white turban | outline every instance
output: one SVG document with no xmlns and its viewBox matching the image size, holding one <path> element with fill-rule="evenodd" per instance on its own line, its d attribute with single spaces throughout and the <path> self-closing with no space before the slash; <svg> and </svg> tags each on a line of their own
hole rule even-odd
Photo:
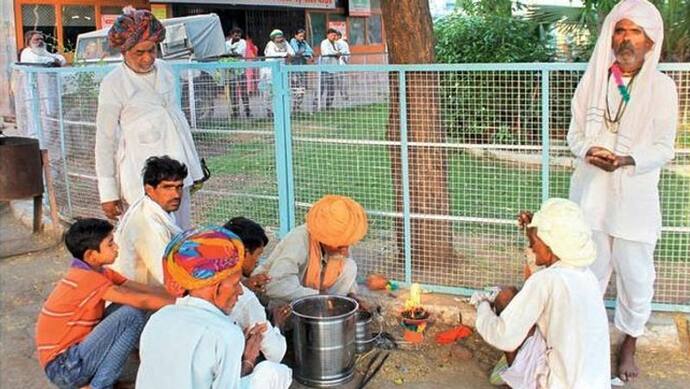
<svg viewBox="0 0 690 389">
<path fill-rule="evenodd" d="M 623 0 L 614 7 L 604 20 L 600 34 L 584 75 L 578 86 L 572 101 L 572 119 L 571 126 L 583 126 L 587 143 L 592 143 L 604 128 L 604 112 L 606 108 L 606 94 L 610 67 L 616 61 L 612 45 L 612 38 L 616 23 L 626 18 L 641 27 L 647 35 L 654 43 L 652 49 L 646 54 L 644 63 L 632 86 L 630 102 L 625 114 L 622 118 L 615 151 L 619 155 L 629 155 L 633 142 L 639 133 L 648 127 L 653 116 L 648 113 L 655 108 L 652 99 L 652 82 L 660 57 L 663 40 L 663 21 L 659 12 L 653 4 L 646 0 Z"/>
<path fill-rule="evenodd" d="M 552 198 L 543 203 L 540 210 L 535 213 L 528 227 L 536 227 L 538 236 L 563 263 L 573 266 L 580 267 L 588 266 L 593 263 L 596 257 L 596 249 L 592 237 L 592 232 L 585 220 L 582 212 L 578 205 L 569 200 L 558 198 Z"/>
</svg>

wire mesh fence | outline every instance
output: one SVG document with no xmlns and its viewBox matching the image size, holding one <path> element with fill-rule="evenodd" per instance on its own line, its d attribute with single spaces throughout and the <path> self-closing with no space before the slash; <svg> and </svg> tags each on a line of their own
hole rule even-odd
<svg viewBox="0 0 690 389">
<path fill-rule="evenodd" d="M 308 206 L 328 192 L 349 195 L 363 204 L 370 216 L 369 234 L 353 251 L 361 274 L 376 271 L 405 282 L 420 282 L 436 290 L 460 293 L 493 284 L 520 284 L 526 242 L 514 222 L 520 210 L 535 210 L 545 197 L 567 197 L 573 158 L 564 141 L 570 120 L 570 101 L 585 64 L 509 64 L 409 66 L 387 65 L 290 65 L 236 62 L 230 63 L 176 64 L 178 94 L 183 111 L 189 120 L 198 152 L 207 162 L 214 177 L 193 198 L 194 223 L 220 223 L 240 214 L 259 221 L 276 236 L 303 222 Z M 15 67 L 15 89 L 19 127 L 33 128 L 50 151 L 61 213 L 67 217 L 101 216 L 95 177 L 93 150 L 99 81 L 111 68 L 97 67 L 51 70 Z M 663 170 L 660 186 L 664 227 L 655 257 L 657 273 L 655 308 L 690 310 L 690 66 L 665 64 L 661 68 L 675 79 L 681 97 L 676 159 Z"/>
</svg>

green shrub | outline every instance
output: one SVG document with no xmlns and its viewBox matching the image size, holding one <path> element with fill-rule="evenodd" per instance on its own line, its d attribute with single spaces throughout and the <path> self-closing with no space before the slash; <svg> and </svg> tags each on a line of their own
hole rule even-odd
<svg viewBox="0 0 690 389">
<path fill-rule="evenodd" d="M 443 72 L 441 87 L 443 119 L 448 136 L 467 143 L 506 143 L 527 144 L 539 142 L 541 113 L 540 76 L 539 72 L 500 72 L 496 71 L 480 72 Z M 456 13 L 439 20 L 435 25 L 437 63 L 494 63 L 517 62 L 542 62 L 551 60 L 553 52 L 546 37 L 542 37 L 537 24 L 521 19 L 495 15 L 467 16 Z"/>
<path fill-rule="evenodd" d="M 442 63 L 482 63 L 505 62 L 543 62 L 548 61 L 552 58 L 553 50 L 549 45 L 547 37 L 542 35 L 537 24 L 520 18 L 497 16 L 467 16 L 458 13 L 454 13 L 437 21 L 434 26 L 436 41 L 436 61 Z"/>
</svg>

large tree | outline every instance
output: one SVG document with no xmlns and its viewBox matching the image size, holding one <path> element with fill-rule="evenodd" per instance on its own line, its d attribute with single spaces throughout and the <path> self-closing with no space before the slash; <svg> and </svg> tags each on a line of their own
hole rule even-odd
<svg viewBox="0 0 690 389">
<path fill-rule="evenodd" d="M 382 7 L 390 64 L 430 64 L 434 62 L 434 42 L 432 22 L 428 0 L 382 0 Z M 447 169 L 448 153 L 444 148 L 409 146 L 409 166 L 410 208 L 412 214 L 445 216 L 450 214 Z M 439 74 L 435 72 L 406 72 L 406 119 L 409 142 L 420 142 L 437 144 L 445 142 L 445 134 L 441 126 L 439 96 Z M 452 244 L 452 222 L 438 218 L 425 218 L 413 217 L 411 222 L 413 267 L 416 271 L 415 281 L 431 281 L 430 276 L 447 268 L 447 263 L 455 257 Z M 395 71 L 390 76 L 390 104 L 387 134 L 389 140 L 400 141 L 400 108 L 398 75 Z M 396 210 L 402 211 L 401 157 L 399 146 L 391 146 L 390 154 L 396 199 Z M 402 221 L 396 223 L 399 247 L 401 247 Z"/>
</svg>

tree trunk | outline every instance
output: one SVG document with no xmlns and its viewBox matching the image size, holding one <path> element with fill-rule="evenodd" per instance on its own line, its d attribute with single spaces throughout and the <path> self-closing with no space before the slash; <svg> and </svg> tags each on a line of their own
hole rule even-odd
<svg viewBox="0 0 690 389">
<path fill-rule="evenodd" d="M 428 0 L 383 0 L 382 6 L 390 64 L 423 64 L 434 63 L 434 38 Z M 447 172 L 448 154 L 446 149 L 435 147 L 412 147 L 408 148 L 409 166 L 410 207 L 412 214 L 435 215 L 450 215 L 450 209 Z M 435 72 L 407 72 L 406 77 L 407 120 L 408 142 L 444 143 L 445 134 L 441 124 L 439 106 L 439 74 Z M 432 282 L 441 274 L 448 274 L 448 262 L 453 260 L 452 225 L 449 221 L 412 218 L 411 222 L 413 267 L 415 275 L 413 282 Z M 390 73 L 390 102 L 387 135 L 389 140 L 400 141 L 400 110 L 398 73 Z M 389 151 L 390 155 L 397 211 L 402 212 L 401 154 L 399 146 L 390 146 Z M 399 248 L 403 248 L 402 241 L 403 224 L 399 219 L 395 224 Z"/>
</svg>

